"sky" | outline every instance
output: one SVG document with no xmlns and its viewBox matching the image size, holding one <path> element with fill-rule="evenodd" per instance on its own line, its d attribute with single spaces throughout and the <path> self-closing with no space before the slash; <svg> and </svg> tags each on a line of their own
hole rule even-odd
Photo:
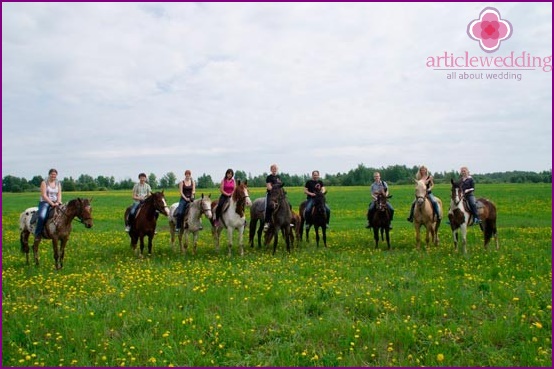
<svg viewBox="0 0 554 369">
<path fill-rule="evenodd" d="M 317 169 L 323 174 L 345 173 L 361 164 L 370 167 L 426 165 L 431 172 L 451 171 L 467 165 L 473 174 L 517 170 L 540 171 L 552 169 L 552 72 L 537 68 L 515 68 L 511 71 L 437 70 L 427 63 L 444 55 L 485 57 L 533 55 L 544 62 L 552 55 L 552 3 L 97 3 L 2 3 L 2 174 L 30 179 L 36 175 L 47 176 L 49 168 L 57 168 L 60 179 L 84 174 L 136 180 L 140 171 L 160 177 L 172 171 L 180 179 L 187 168 L 197 177 L 206 173 L 219 182 L 228 167 L 256 176 L 267 172 L 274 162 L 281 172 L 302 175 Z M 512 35 L 493 53 L 482 52 L 478 42 L 468 36 L 467 27 L 487 5 L 494 7 L 512 26 Z M 472 74 L 483 79 L 448 79 L 453 74 Z M 487 79 L 486 74 L 508 74 L 509 79 Z"/>
</svg>

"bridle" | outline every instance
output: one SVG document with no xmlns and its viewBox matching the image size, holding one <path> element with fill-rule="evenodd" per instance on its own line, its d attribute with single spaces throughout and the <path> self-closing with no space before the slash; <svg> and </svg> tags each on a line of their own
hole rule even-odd
<svg viewBox="0 0 554 369">
<path fill-rule="evenodd" d="M 84 218 L 84 214 L 83 216 L 84 211 L 87 207 L 90 208 L 91 206 L 89 205 L 83 206 L 83 201 L 81 198 L 77 198 L 77 199 L 79 203 L 79 209 L 76 215 L 74 216 L 78 218 L 78 222 L 84 225 L 86 221 L 91 221 L 93 217 Z M 58 206 L 57 209 L 67 218 L 69 218 L 69 216 L 65 210 L 66 208 L 67 210 L 67 205 L 63 206 Z M 74 217 L 72 221 L 77 221 Z"/>
</svg>

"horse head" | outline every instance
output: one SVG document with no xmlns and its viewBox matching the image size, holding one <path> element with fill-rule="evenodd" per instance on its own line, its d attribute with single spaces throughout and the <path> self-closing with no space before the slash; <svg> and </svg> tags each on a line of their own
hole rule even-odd
<svg viewBox="0 0 554 369">
<path fill-rule="evenodd" d="M 377 195 L 376 204 L 376 209 L 379 211 L 385 211 L 388 209 L 387 204 L 387 199 L 391 196 L 387 196 L 385 192 L 384 191 L 380 191 Z"/>
<path fill-rule="evenodd" d="M 415 193 L 416 201 L 419 206 L 422 206 L 425 202 L 425 198 L 427 194 L 427 188 L 423 180 L 417 180 L 416 183 Z"/>
<path fill-rule="evenodd" d="M 460 182 L 454 182 L 453 178 L 452 180 L 451 178 L 451 186 L 452 184 L 451 191 L 451 201 L 457 206 L 463 199 L 463 193 Z"/>
<path fill-rule="evenodd" d="M 278 209 L 279 206 L 285 196 L 285 192 L 282 185 L 275 185 L 271 187 L 273 188 L 269 191 L 268 205 L 274 210 Z"/>
<path fill-rule="evenodd" d="M 91 228 L 93 225 L 92 213 L 92 209 L 91 205 L 92 199 L 84 199 L 78 198 L 79 205 L 79 209 L 77 212 L 77 216 L 80 220 L 85 226 L 87 228 Z"/>
<path fill-rule="evenodd" d="M 212 212 L 211 205 L 212 207 L 211 195 L 205 196 L 202 192 L 200 203 L 202 213 L 209 219 L 213 218 L 212 217 Z"/>
<path fill-rule="evenodd" d="M 161 191 L 163 192 L 158 192 L 154 193 L 150 196 L 154 209 L 163 214 L 166 216 L 169 216 L 169 208 L 166 201 L 163 190 Z"/>
<path fill-rule="evenodd" d="M 238 179 L 237 184 L 237 185 L 234 190 L 232 196 L 233 200 L 238 204 L 242 206 L 250 207 L 252 204 L 251 198 L 250 200 L 247 184 L 247 181 L 242 182 Z"/>
</svg>

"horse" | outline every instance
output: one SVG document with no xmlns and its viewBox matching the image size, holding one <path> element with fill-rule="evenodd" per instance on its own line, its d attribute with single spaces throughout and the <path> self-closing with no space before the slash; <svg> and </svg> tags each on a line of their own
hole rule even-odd
<svg viewBox="0 0 554 369">
<path fill-rule="evenodd" d="M 232 254 L 233 230 L 238 230 L 239 236 L 238 242 L 240 247 L 240 253 L 242 257 L 244 255 L 243 236 L 246 221 L 245 218 L 245 207 L 249 207 L 253 204 L 250 199 L 247 185 L 247 181 L 241 182 L 239 179 L 231 197 L 221 212 L 221 217 L 217 226 L 213 219 L 210 220 L 212 225 L 212 232 L 215 242 L 216 251 L 219 252 L 220 238 L 223 228 L 227 228 L 228 242 L 228 251 L 230 257 Z M 215 206 L 217 206 L 218 200 L 212 202 L 212 212 L 215 212 Z"/>
<path fill-rule="evenodd" d="M 301 217 L 291 209 L 291 219 L 289 236 L 290 242 L 291 247 L 294 247 L 295 243 L 298 244 L 300 237 L 300 231 Z M 271 224 L 267 231 L 265 232 L 264 243 L 265 246 L 269 245 L 274 235 L 274 229 Z M 281 231 L 282 237 L 286 237 L 284 229 L 282 227 Z M 263 228 L 263 224 L 260 227 L 261 230 Z"/>
<path fill-rule="evenodd" d="M 252 249 L 254 246 L 254 238 L 257 232 L 258 247 L 261 248 L 261 237 L 263 232 L 264 218 L 265 214 L 266 198 L 262 197 L 263 198 L 258 198 L 253 201 L 250 210 L 249 233 L 249 244 Z M 256 232 L 257 226 L 258 228 Z"/>
<path fill-rule="evenodd" d="M 304 228 L 304 223 L 306 226 L 306 241 L 309 242 L 309 231 L 312 225 L 314 226 L 316 237 L 316 246 L 319 247 L 319 229 L 321 226 L 324 246 L 327 247 L 326 241 L 327 215 L 325 203 L 325 195 L 320 191 L 316 190 L 312 208 L 310 214 L 305 214 L 305 209 L 308 201 L 301 202 L 299 209 L 299 213 L 301 218 L 300 225 L 300 240 L 302 239 L 302 235 Z"/>
<path fill-rule="evenodd" d="M 391 249 L 390 242 L 390 235 L 389 237 L 390 229 L 391 217 L 390 210 L 387 205 L 387 199 L 391 197 L 387 195 L 382 191 L 377 194 L 377 198 L 375 201 L 375 210 L 373 213 L 373 218 L 369 220 L 369 211 L 367 216 L 373 229 L 375 244 L 375 248 L 378 249 L 379 235 L 379 229 L 381 234 L 381 240 L 385 240 L 384 235 L 385 233 L 387 245 L 389 250 Z"/>
<path fill-rule="evenodd" d="M 282 186 L 274 185 L 272 189 L 269 191 L 268 198 L 268 206 L 272 208 L 271 224 L 274 229 L 274 242 L 273 255 L 275 254 L 278 242 L 278 235 L 281 229 L 283 231 L 287 250 L 290 254 L 290 228 L 292 217 L 292 212 L 290 204 L 286 197 L 286 194 Z"/>
<path fill-rule="evenodd" d="M 137 210 L 133 223 L 129 232 L 129 235 L 131 239 L 131 247 L 138 255 L 137 243 L 140 239 L 140 254 L 137 256 L 143 257 L 144 247 L 144 237 L 148 236 L 148 254 L 152 255 L 152 241 L 155 234 L 158 212 L 164 214 L 165 216 L 169 216 L 169 210 L 163 191 L 153 193 L 144 200 L 142 201 Z M 125 212 L 125 219 L 127 219 L 132 206 L 129 206 Z"/>
<path fill-rule="evenodd" d="M 188 248 L 188 234 L 193 233 L 193 254 L 196 254 L 198 235 L 199 231 L 202 230 L 201 217 L 204 214 L 208 219 L 212 218 L 211 202 L 212 203 L 210 195 L 206 196 L 202 194 L 201 198 L 193 201 L 189 206 L 183 220 L 185 222 L 180 225 L 180 230 L 178 234 L 179 248 L 185 255 Z M 172 248 L 175 249 L 175 232 L 177 217 L 175 216 L 175 212 L 179 204 L 180 203 L 175 203 L 170 206 L 168 219 L 169 219 L 170 240 Z M 184 246 L 183 248 L 182 240 L 183 234 L 185 239 Z"/>
<path fill-rule="evenodd" d="M 422 180 L 417 180 L 416 183 L 415 194 L 416 202 L 414 212 L 414 225 L 416 232 L 416 248 L 420 249 L 420 229 L 422 225 L 426 228 L 426 245 L 428 248 L 431 239 L 434 243 L 437 247 L 439 243 L 439 237 L 438 232 L 441 222 L 440 218 L 435 220 L 435 218 L 432 204 L 427 193 L 427 188 L 425 182 Z M 442 202 L 439 198 L 435 196 L 435 199 L 438 205 L 439 215 L 442 218 Z"/>
<path fill-rule="evenodd" d="M 93 226 L 91 199 L 76 198 L 65 204 L 53 208 L 45 223 L 42 235 L 35 236 L 33 246 L 33 253 L 36 266 L 39 266 L 38 248 L 42 238 L 53 240 L 52 241 L 55 265 L 57 270 L 63 268 L 63 261 L 66 247 L 72 228 L 72 221 L 76 216 L 87 229 Z M 33 217 L 38 211 L 38 207 L 33 207 L 27 209 L 20 214 L 20 234 L 21 252 L 26 253 L 26 264 L 29 265 L 29 237 L 31 233 L 34 234 L 36 227 Z"/>
<path fill-rule="evenodd" d="M 451 178 L 451 198 L 448 216 L 453 236 L 454 245 L 456 252 L 458 249 L 458 233 L 461 233 L 463 252 L 467 253 L 466 245 L 467 243 L 467 227 L 473 225 L 473 217 L 470 210 L 461 188 L 460 183 L 455 183 Z M 484 247 L 486 250 L 490 241 L 494 235 L 497 250 L 499 249 L 499 245 L 497 233 L 496 220 L 496 206 L 490 200 L 483 198 L 478 198 L 476 202 L 477 211 L 481 221 L 479 224 L 484 236 Z"/>
</svg>

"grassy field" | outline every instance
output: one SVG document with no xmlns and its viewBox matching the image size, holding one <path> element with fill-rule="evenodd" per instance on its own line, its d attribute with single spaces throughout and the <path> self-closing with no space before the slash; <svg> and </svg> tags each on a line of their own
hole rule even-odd
<svg viewBox="0 0 554 369">
<path fill-rule="evenodd" d="M 93 197 L 94 228 L 88 230 L 76 222 L 66 252 L 64 269 L 55 272 L 50 241 L 43 241 L 40 251 L 41 267 L 26 266 L 20 252 L 18 222 L 19 212 L 37 203 L 38 194 L 2 194 L 2 366 L 498 366 L 552 367 L 552 185 L 478 185 L 478 196 L 487 197 L 497 204 L 500 250 L 483 250 L 481 232 L 473 226 L 468 233 L 468 255 L 454 252 L 451 233 L 445 224 L 440 230 L 441 246 L 416 251 L 414 227 L 406 219 L 413 196 L 413 186 L 390 186 L 396 213 L 391 234 L 393 250 L 374 249 L 372 233 L 364 228 L 369 193 L 367 187 L 329 187 L 327 199 L 332 209 L 331 229 L 328 235 L 329 248 L 315 247 L 314 237 L 288 255 L 282 242 L 274 257 L 271 248 L 246 248 L 246 255 L 240 258 L 236 244 L 230 258 L 224 248 L 216 254 L 205 218 L 197 256 L 184 256 L 170 248 L 167 218 L 160 217 L 152 258 L 137 259 L 129 246 L 129 237 L 123 230 L 123 210 L 131 203 L 128 192 L 64 193 L 65 202 L 78 196 Z M 288 188 L 289 198 L 296 210 L 303 197 L 301 188 Z M 437 184 L 435 192 L 448 207 L 449 186 Z M 263 196 L 263 188 L 250 189 L 252 199 Z M 177 191 L 165 192 L 169 203 L 177 201 Z"/>
</svg>

